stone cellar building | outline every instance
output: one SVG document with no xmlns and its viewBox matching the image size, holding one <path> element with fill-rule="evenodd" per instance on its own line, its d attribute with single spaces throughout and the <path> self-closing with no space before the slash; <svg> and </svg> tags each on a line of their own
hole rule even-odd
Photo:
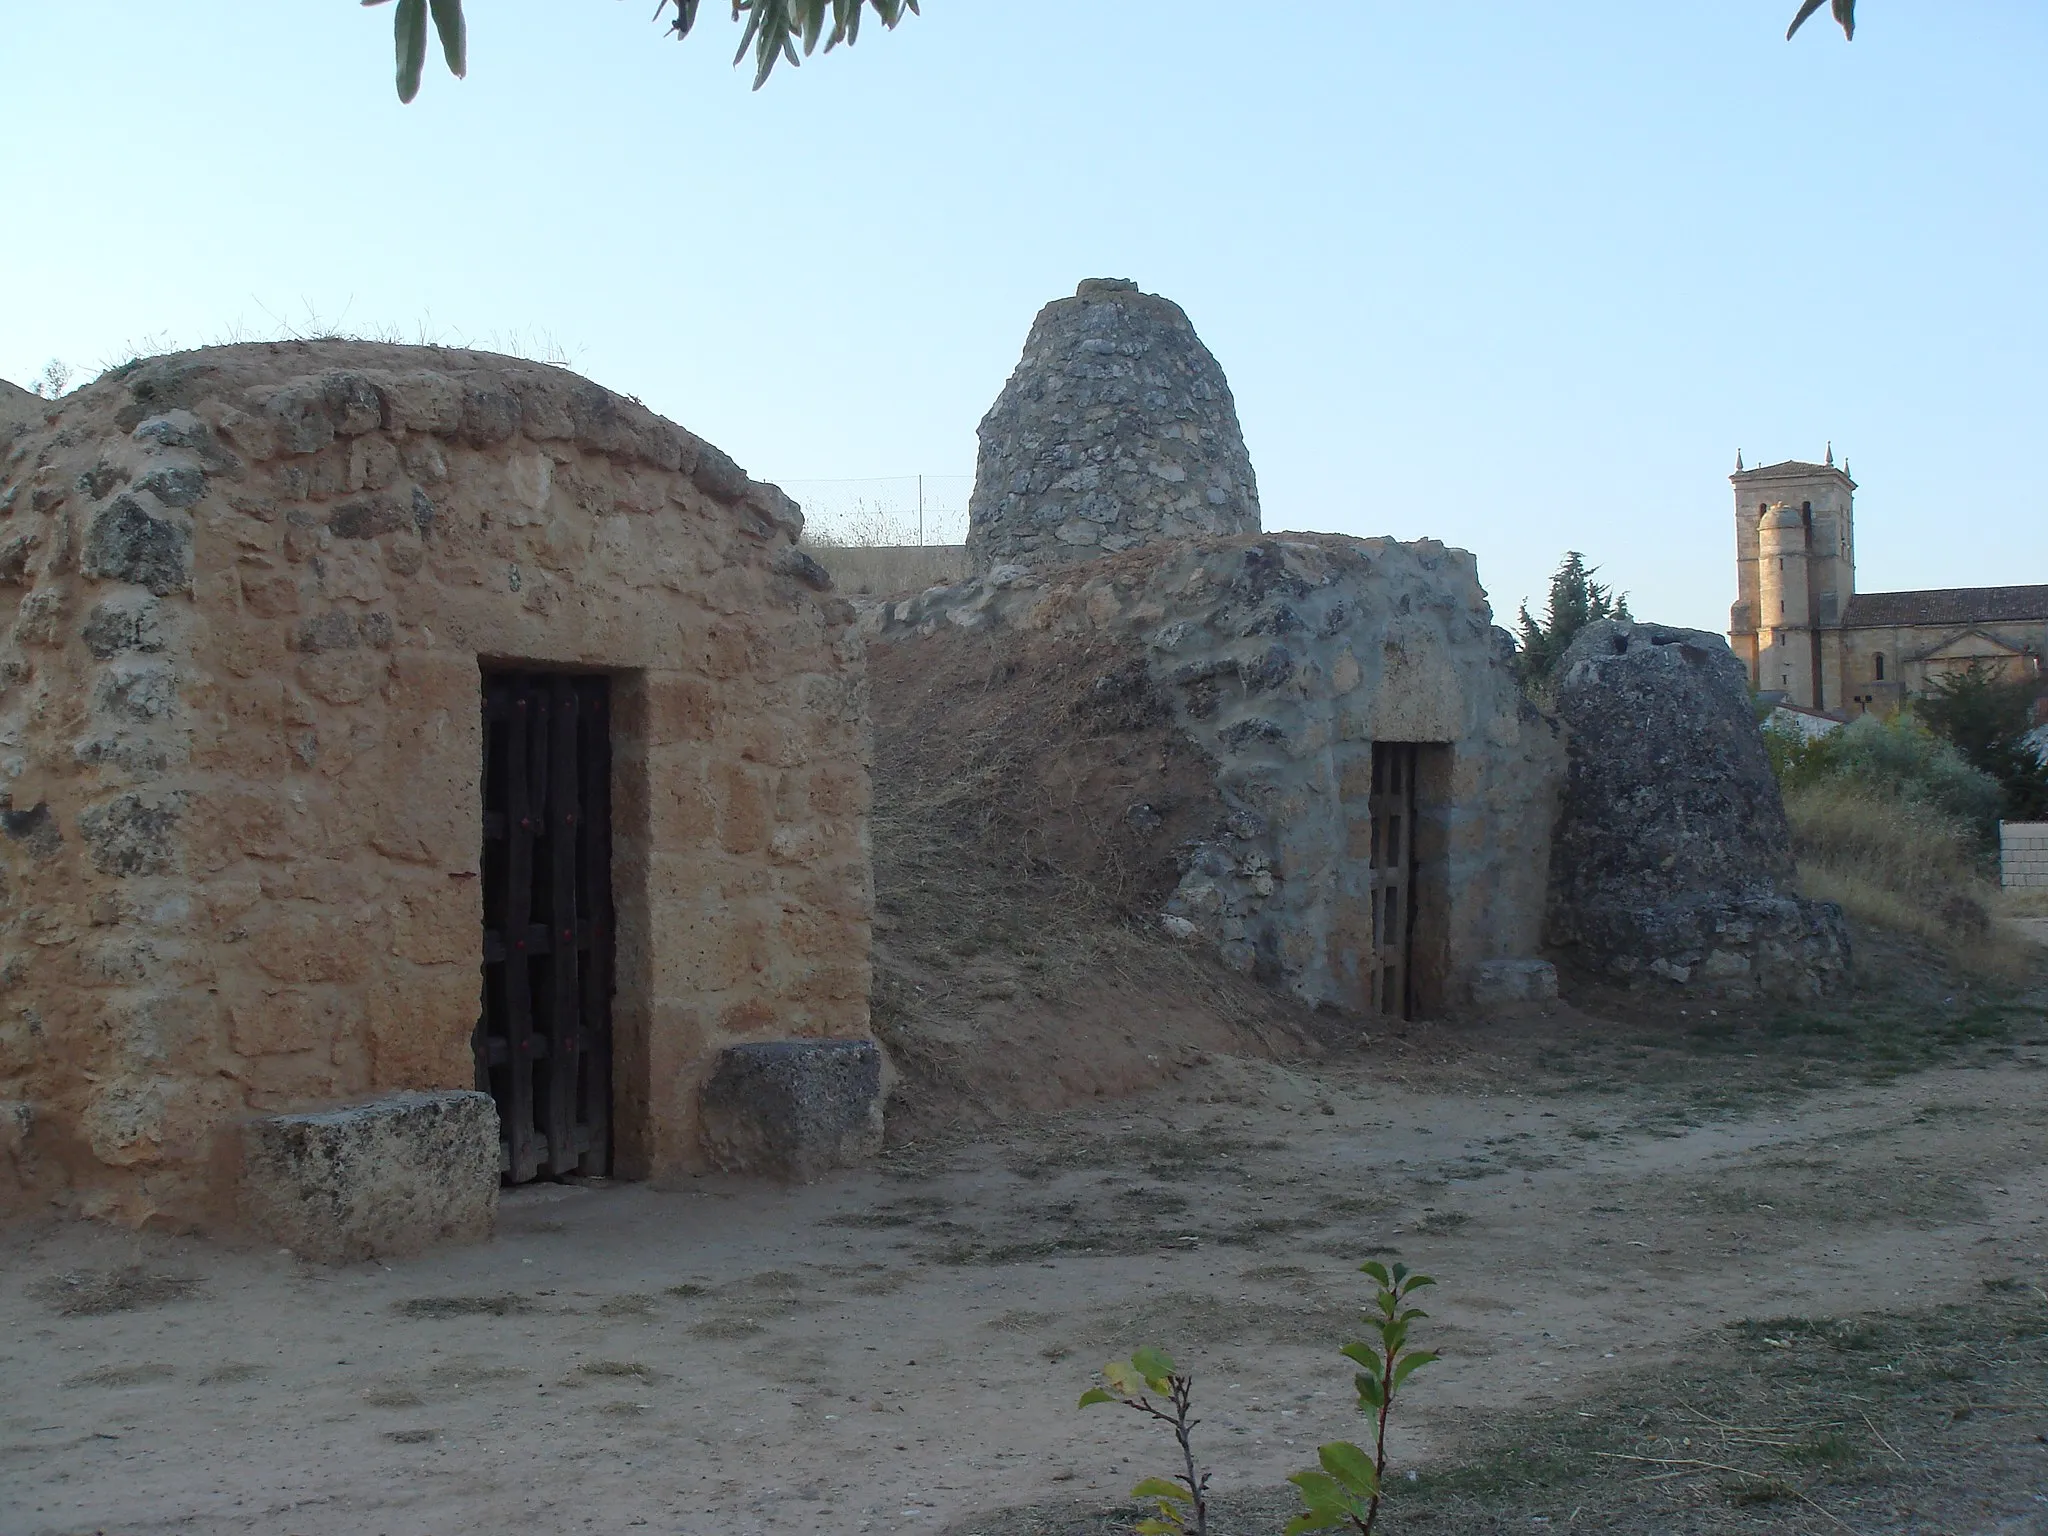
<svg viewBox="0 0 2048 1536">
<path fill-rule="evenodd" d="M 306 1253 L 343 1256 L 488 1230 L 500 1180 L 597 1173 L 661 1180 L 719 1164 L 805 1172 L 871 1150 L 879 1135 L 879 1065 L 868 1031 L 867 791 L 860 649 L 851 611 L 801 550 L 796 506 L 680 427 L 563 370 L 484 354 L 344 342 L 212 348 L 119 369 L 57 403 L 6 401 L 0 457 L 0 1195 L 128 1220 L 255 1228 Z"/>
</svg>

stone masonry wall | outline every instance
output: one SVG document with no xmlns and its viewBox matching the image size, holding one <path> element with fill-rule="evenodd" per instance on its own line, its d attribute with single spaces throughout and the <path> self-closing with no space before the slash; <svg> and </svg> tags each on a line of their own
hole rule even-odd
<svg viewBox="0 0 2048 1536">
<path fill-rule="evenodd" d="M 1510 641 L 1492 623 L 1471 555 L 1435 543 L 1288 534 L 1163 543 L 1047 573 L 1007 564 L 974 581 L 870 609 L 865 620 L 877 645 L 916 646 L 958 629 L 1024 636 L 1129 639 L 1142 653 L 1151 683 L 1211 767 L 1223 810 L 1216 823 L 1176 850 L 1182 878 L 1159 916 L 1166 928 L 1209 943 L 1226 962 L 1315 1004 L 1367 1012 L 1363 964 L 1371 944 L 1370 793 L 1374 742 L 1430 743 L 1415 845 L 1424 866 L 1416 964 L 1424 1009 L 1464 1003 L 1501 962 L 1532 961 L 1540 948 L 1549 834 L 1564 758 L 1557 727 L 1524 699 L 1509 669 Z M 1150 805 L 1100 807 L 1104 818 L 1151 817 Z M 1063 742 L 1046 739 L 1034 748 L 1058 754 Z"/>
<path fill-rule="evenodd" d="M 617 1167 L 655 1177 L 704 1166 L 696 1094 L 720 1047 L 757 1037 L 865 1037 L 869 911 L 861 650 L 850 610 L 796 544 L 796 507 L 688 433 L 600 387 L 541 364 L 440 349 L 319 343 L 217 348 L 120 369 L 0 434 L 0 1104 L 21 1185 L 95 1213 L 197 1220 L 221 1194 L 208 1169 L 231 1125 L 251 1112 L 312 1108 L 390 1090 L 472 1087 L 470 1035 L 479 1010 L 480 660 L 603 670 L 614 675 Z"/>
<path fill-rule="evenodd" d="M 1152 541 L 1260 531 L 1257 486 L 1227 381 L 1180 307 L 1125 280 L 1095 279 L 1081 282 L 1075 296 L 1045 305 L 1033 322 L 1019 363 L 979 427 L 980 446 L 970 508 L 969 561 L 977 572 L 1003 562 L 1034 565 L 1089 559 Z"/>
</svg>

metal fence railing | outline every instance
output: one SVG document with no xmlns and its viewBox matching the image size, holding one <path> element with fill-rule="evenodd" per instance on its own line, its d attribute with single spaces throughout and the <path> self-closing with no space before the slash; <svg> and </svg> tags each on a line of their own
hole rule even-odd
<svg viewBox="0 0 2048 1536">
<path fill-rule="evenodd" d="M 776 481 L 805 511 L 807 539 L 817 543 L 862 547 L 962 544 L 966 539 L 969 499 L 974 481 L 972 475 L 914 475 L 855 479 Z"/>
</svg>

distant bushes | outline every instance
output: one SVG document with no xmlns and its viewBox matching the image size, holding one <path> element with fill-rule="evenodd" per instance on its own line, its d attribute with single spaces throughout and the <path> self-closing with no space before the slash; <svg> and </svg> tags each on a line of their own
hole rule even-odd
<svg viewBox="0 0 2048 1536">
<path fill-rule="evenodd" d="M 1853 790 L 1879 800 L 1929 808 L 1956 823 L 1987 848 L 1995 838 L 2003 793 L 1997 780 L 1970 765 L 1954 747 L 1903 713 L 1887 721 L 1866 714 L 1838 731 L 1808 739 L 1793 731 L 1767 727 L 1764 734 L 1775 772 L 1783 789 L 1789 793 L 1824 788 Z"/>
<path fill-rule="evenodd" d="M 1970 766 L 1952 746 L 1904 714 L 1888 722 L 1867 716 L 1825 736 L 1810 739 L 1767 725 L 1764 736 L 1784 797 L 1803 888 L 1810 897 L 1838 902 L 1859 921 L 1926 940 L 1979 968 L 2008 969 L 2019 963 L 2012 945 L 1997 934 L 1993 918 L 1998 893 L 1989 873 L 2002 797 L 1999 781 Z"/>
</svg>

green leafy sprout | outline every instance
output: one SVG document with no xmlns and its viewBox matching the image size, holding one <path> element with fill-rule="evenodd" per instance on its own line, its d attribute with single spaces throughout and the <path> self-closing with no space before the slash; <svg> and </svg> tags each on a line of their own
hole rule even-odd
<svg viewBox="0 0 2048 1536">
<path fill-rule="evenodd" d="M 1338 1442 L 1319 1447 L 1320 1470 L 1298 1472 L 1289 1478 L 1300 1493 L 1306 1508 L 1285 1526 L 1285 1536 L 1317 1531 L 1348 1530 L 1370 1536 L 1380 1513 L 1387 1456 L 1386 1428 L 1397 1393 L 1413 1372 L 1440 1358 L 1435 1352 L 1410 1348 L 1407 1341 L 1412 1323 L 1428 1315 L 1408 1302 L 1414 1291 L 1435 1284 L 1430 1276 L 1410 1273 L 1403 1264 L 1387 1266 L 1373 1260 L 1360 1267 L 1376 1286 L 1375 1305 L 1364 1314 L 1374 1338 L 1347 1343 L 1340 1352 L 1362 1368 L 1354 1377 L 1359 1411 L 1374 1420 L 1374 1449 L 1370 1455 L 1354 1444 Z"/>
<path fill-rule="evenodd" d="M 1439 1358 L 1436 1353 L 1409 1347 L 1411 1325 L 1428 1315 L 1410 1303 L 1414 1292 L 1435 1283 L 1431 1277 L 1372 1260 L 1360 1269 L 1375 1285 L 1374 1304 L 1363 1312 L 1371 1337 L 1345 1344 L 1340 1352 L 1359 1368 L 1354 1377 L 1359 1411 L 1374 1423 L 1372 1451 L 1344 1441 L 1325 1444 L 1318 1449 L 1318 1467 L 1291 1475 L 1304 1507 L 1285 1527 L 1285 1536 L 1322 1531 L 1348 1531 L 1371 1536 L 1380 1514 L 1387 1457 L 1386 1431 L 1396 1395 L 1415 1371 Z M 1209 1471 L 1199 1465 L 1192 1446 L 1192 1431 L 1201 1421 L 1193 1416 L 1192 1379 L 1163 1351 L 1148 1346 L 1102 1367 L 1102 1384 L 1083 1393 L 1078 1406 L 1118 1405 L 1170 1427 L 1180 1450 L 1182 1469 L 1174 1478 L 1147 1478 L 1131 1490 L 1131 1497 L 1152 1503 L 1153 1511 L 1133 1528 L 1141 1536 L 1207 1536 Z"/>
<path fill-rule="evenodd" d="M 1166 1352 L 1147 1346 L 1136 1351 L 1128 1361 L 1112 1361 L 1103 1367 L 1104 1386 L 1090 1389 L 1080 1397 L 1079 1407 L 1114 1403 L 1168 1425 L 1175 1433 L 1184 1469 L 1175 1479 L 1146 1478 L 1132 1490 L 1132 1497 L 1154 1502 L 1154 1513 L 1134 1527 L 1141 1536 L 1203 1536 L 1207 1531 L 1207 1490 L 1210 1474 L 1197 1466 L 1191 1443 L 1192 1430 L 1200 1421 L 1192 1417 L 1192 1377 L 1179 1371 Z"/>
</svg>

